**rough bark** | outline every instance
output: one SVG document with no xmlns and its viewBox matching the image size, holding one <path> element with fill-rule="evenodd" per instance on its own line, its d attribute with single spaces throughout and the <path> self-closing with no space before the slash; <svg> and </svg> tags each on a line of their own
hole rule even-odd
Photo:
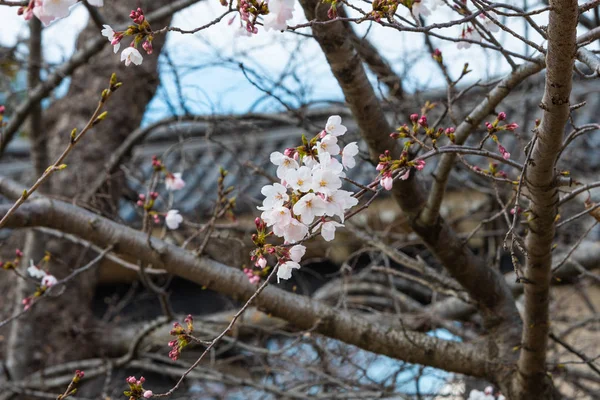
<svg viewBox="0 0 600 400">
<path fill-rule="evenodd" d="M 345 311 L 338 310 L 303 296 L 288 292 L 273 286 L 269 286 L 257 297 L 255 305 L 276 317 L 284 319 L 300 329 L 313 329 L 325 335 L 359 347 L 366 350 L 406 361 L 444 369 L 448 371 L 483 377 L 489 371 L 482 345 L 470 344 L 444 340 L 421 333 L 405 330 L 392 330 L 388 325 L 375 323 Z M 114 245 L 114 251 L 126 255 L 135 257 L 141 261 L 174 274 L 241 301 L 247 301 L 256 291 L 256 286 L 250 283 L 242 271 L 217 262 L 207 257 L 199 257 L 176 246 L 156 238 L 151 239 L 152 249 L 148 244 L 147 235 L 76 206 L 57 200 L 53 200 L 39 196 L 23 205 L 8 221 L 7 226 L 13 228 L 43 226 L 73 234 L 102 247 Z M 0 207 L 0 212 L 6 212 L 8 207 Z M 5 184 L 6 180 L 0 179 L 0 185 Z M 52 299 L 47 302 L 55 303 L 57 299 Z"/>
<path fill-rule="evenodd" d="M 44 128 L 48 138 L 48 156 L 53 160 L 66 146 L 72 128 L 82 128 L 93 113 L 101 92 L 106 85 L 113 71 L 125 85 L 111 99 L 107 107 L 109 117 L 86 137 L 68 161 L 69 167 L 54 177 L 48 190 L 51 194 L 76 201 L 78 196 L 93 179 L 114 150 L 139 125 L 147 104 L 154 94 L 158 83 L 157 61 L 164 41 L 164 36 L 157 36 L 154 42 L 154 55 L 145 57 L 142 66 L 126 68 L 119 60 L 119 56 L 113 54 L 111 46 L 107 46 L 86 64 L 75 71 L 68 93 L 50 106 L 45 115 Z M 94 271 L 85 274 L 67 289 L 67 293 L 41 307 L 36 307 L 28 318 L 17 321 L 12 325 L 7 346 L 7 365 L 13 378 L 19 379 L 44 363 L 60 362 L 75 356 L 81 357 L 93 350 L 93 346 L 84 333 L 90 317 L 88 305 L 94 293 L 96 278 Z M 83 249 L 76 246 L 36 235 L 37 240 L 27 240 L 26 263 L 33 257 L 37 262 L 45 250 L 50 251 L 57 262 L 52 263 L 50 271 L 59 278 L 65 276 L 80 262 L 85 262 L 85 258 L 81 258 Z M 127 2 L 107 2 L 102 12 L 111 24 L 122 24 L 127 21 L 131 5 Z M 95 205 L 108 214 L 114 214 L 117 199 L 120 194 L 120 183 L 117 179 Z M 100 34 L 98 27 L 91 22 L 78 38 L 77 48 L 89 47 Z M 20 308 L 22 299 L 33 294 L 35 289 L 28 282 L 20 282 L 15 307 Z M 166 0 L 149 3 L 144 11 L 151 11 L 170 2 Z M 169 22 L 168 18 L 161 21 L 150 21 L 160 27 Z"/>
<path fill-rule="evenodd" d="M 486 321 L 486 327 L 497 337 L 491 342 L 488 351 L 489 358 L 506 357 L 514 360 L 514 354 L 507 350 L 518 343 L 521 322 L 509 288 L 500 274 L 488 266 L 468 249 L 441 217 L 436 219 L 432 225 L 419 225 L 418 217 L 426 201 L 415 174 L 411 174 L 411 178 L 394 184 L 393 194 L 398 203 L 411 222 L 412 227 L 436 257 L 477 303 Z M 389 134 L 392 130 L 385 117 L 374 91 L 367 78 L 357 53 L 342 23 L 319 24 L 312 27 L 313 34 L 324 53 L 333 73 L 342 89 L 346 100 L 361 131 L 361 135 L 369 146 L 371 158 L 375 163 L 378 159 L 378 155 L 389 149 L 393 156 L 398 156 L 400 152 L 395 140 L 390 138 Z M 313 0 L 300 0 L 308 19 L 328 20 L 327 11 L 329 5 Z M 501 322 L 505 322 L 500 329 Z"/>
<path fill-rule="evenodd" d="M 531 284 L 525 285 L 524 320 L 521 349 L 518 365 L 518 373 L 515 384 L 514 399 L 541 399 L 552 398 L 553 393 L 552 386 L 547 375 L 546 358 L 548 337 L 550 325 L 549 314 L 549 294 L 552 260 L 552 249 L 559 198 L 556 177 L 555 163 L 561 148 L 564 131 L 570 113 L 569 100 L 572 84 L 573 68 L 577 50 L 576 39 L 576 31 L 579 14 L 577 0 L 557 0 L 550 2 L 551 7 L 548 29 L 548 48 L 546 58 L 547 70 L 544 96 L 540 105 L 543 110 L 543 115 L 537 133 L 537 139 L 532 151 L 532 162 L 527 169 L 525 180 L 529 190 L 531 217 L 529 221 L 529 232 L 525 243 L 528 251 L 525 276 Z"/>
</svg>

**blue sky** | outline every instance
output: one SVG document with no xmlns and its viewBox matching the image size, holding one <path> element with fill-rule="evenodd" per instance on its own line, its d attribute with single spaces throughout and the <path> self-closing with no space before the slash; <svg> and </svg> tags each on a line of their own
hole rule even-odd
<svg viewBox="0 0 600 400">
<path fill-rule="evenodd" d="M 237 64 L 242 61 L 254 81 L 269 88 L 284 72 L 289 72 L 283 82 L 292 93 L 301 95 L 302 101 L 341 101 L 342 94 L 330 71 L 320 50 L 314 41 L 292 33 L 264 32 L 249 38 L 234 36 L 237 19 L 231 26 L 226 20 L 195 35 L 170 33 L 167 39 L 167 49 L 181 83 L 185 108 L 194 113 L 242 113 L 248 111 L 270 112 L 283 110 L 284 106 L 274 100 L 265 100 L 263 93 L 247 81 Z M 406 90 L 411 91 L 443 86 L 443 81 L 426 48 L 421 34 L 401 33 L 394 30 L 376 27 L 370 30 L 369 37 L 392 64 L 398 73 L 405 75 Z M 506 65 L 495 53 L 479 49 L 457 50 L 455 43 L 434 42 L 442 50 L 453 74 L 458 74 L 467 61 L 473 71 L 468 77 L 468 82 L 497 76 L 507 71 Z M 57 63 L 68 58 L 73 51 L 77 34 L 87 23 L 86 9 L 79 5 L 74 7 L 70 16 L 53 24 L 44 31 L 44 54 L 48 62 Z M 171 113 L 173 108 L 179 113 L 183 113 L 172 68 L 163 57 L 162 70 L 162 87 L 151 105 L 146 121 L 159 119 Z M 176 15 L 172 25 L 183 28 L 192 28 L 209 21 L 222 12 L 222 7 L 217 0 L 208 0 L 199 3 Z M 17 16 L 15 8 L 0 7 L 0 44 L 11 45 L 28 34 L 23 19 Z M 522 44 L 509 40 L 502 31 L 497 38 L 516 50 L 522 49 Z M 448 19 L 447 11 L 438 11 L 430 18 L 430 22 L 442 22 Z M 292 95 L 279 91 L 279 95 L 292 106 L 300 105 Z M 297 4 L 293 24 L 306 21 L 300 8 Z M 461 29 L 454 27 L 441 31 L 451 36 L 458 36 Z M 365 33 L 369 27 L 367 22 L 355 27 L 361 33 Z M 518 31 L 522 23 L 516 20 L 511 26 Z M 292 76 L 288 75 L 290 70 L 296 73 Z M 132 0 L 132 7 L 138 3 Z"/>
</svg>

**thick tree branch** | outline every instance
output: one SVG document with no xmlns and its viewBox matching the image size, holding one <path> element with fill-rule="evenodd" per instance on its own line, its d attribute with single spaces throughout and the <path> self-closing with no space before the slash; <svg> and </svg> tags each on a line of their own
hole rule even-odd
<svg viewBox="0 0 600 400">
<path fill-rule="evenodd" d="M 546 392 L 546 398 L 550 398 L 548 378 L 546 374 L 546 358 L 549 327 L 549 290 L 551 275 L 552 251 L 558 200 L 558 189 L 555 183 L 556 174 L 555 163 L 561 148 L 564 131 L 570 113 L 569 100 L 572 84 L 572 73 L 577 50 L 576 33 L 579 14 L 577 0 L 550 0 L 551 8 L 548 29 L 548 49 L 546 57 L 547 70 L 544 96 L 540 106 L 543 110 L 543 114 L 532 153 L 532 162 L 526 172 L 525 181 L 529 190 L 531 216 L 526 243 L 528 253 L 525 277 L 531 284 L 525 285 L 524 326 L 522 337 L 522 346 L 518 364 L 517 393 L 524 399 Z"/>
<path fill-rule="evenodd" d="M 151 239 L 152 249 L 148 245 L 147 235 L 99 216 L 81 208 L 60 201 L 48 199 L 40 196 L 20 208 L 9 220 L 7 226 L 17 228 L 43 226 L 75 235 L 102 247 L 113 245 L 116 252 L 136 257 L 141 261 L 174 274 L 241 301 L 249 299 L 256 290 L 242 271 L 227 266 L 205 257 L 198 258 L 194 254 L 155 238 Z M 452 341 L 446 341 L 416 332 L 391 330 L 343 311 L 337 310 L 302 296 L 287 292 L 269 285 L 256 300 L 256 305 L 277 317 L 285 319 L 300 329 L 310 329 L 316 326 L 316 331 L 328 336 L 373 352 L 407 361 L 444 369 L 449 371 L 478 376 L 486 375 L 488 369 L 484 354 L 478 346 Z M 0 186 L 6 182 L 5 178 L 0 178 Z M 5 212 L 7 207 L 0 207 L 0 212 Z"/>
<path fill-rule="evenodd" d="M 418 216 L 424 206 L 424 197 L 417 179 L 411 173 L 411 178 L 394 184 L 394 196 L 405 214 L 409 217 L 412 227 L 421 237 L 425 243 L 453 276 L 479 305 L 490 328 L 505 320 L 511 320 L 511 326 L 502 330 L 501 334 L 511 338 L 506 340 L 508 346 L 517 344 L 520 331 L 519 323 L 520 319 L 509 289 L 501 275 L 496 271 L 488 267 L 470 251 L 446 223 L 440 217 L 434 225 L 425 226 L 418 224 Z M 332 71 L 343 91 L 347 102 L 361 131 L 362 136 L 369 146 L 372 161 L 377 163 L 378 155 L 389 149 L 393 156 L 398 156 L 400 151 L 396 144 L 388 135 L 392 130 L 385 117 L 375 93 L 366 76 L 364 69 L 342 22 L 337 23 L 317 24 L 312 26 L 314 36 L 322 48 Z M 329 5 L 320 3 L 315 0 L 300 0 L 308 20 L 327 20 L 327 10 Z M 338 8 L 341 17 L 345 16 L 342 9 Z"/>
</svg>

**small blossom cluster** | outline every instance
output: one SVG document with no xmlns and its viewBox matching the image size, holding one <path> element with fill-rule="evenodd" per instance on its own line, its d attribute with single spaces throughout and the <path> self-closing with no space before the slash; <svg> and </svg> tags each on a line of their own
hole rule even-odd
<svg viewBox="0 0 600 400">
<path fill-rule="evenodd" d="M 119 51 L 121 42 L 125 36 L 134 36 L 133 40 L 130 45 L 121 52 L 121 59 L 127 67 L 132 64 L 139 65 L 143 62 L 143 57 L 138 48 L 140 44 L 144 51 L 149 55 L 153 53 L 153 47 L 152 42 L 154 38 L 152 32 L 149 22 L 146 19 L 142 9 L 138 8 L 131 11 L 129 16 L 136 25 L 131 25 L 124 31 L 115 31 L 108 25 L 103 25 L 104 29 L 101 30 L 101 34 L 109 40 L 113 48 L 115 54 Z"/>
<path fill-rule="evenodd" d="M 457 49 L 466 49 L 470 48 L 473 41 L 477 42 L 482 40 L 482 37 L 480 33 L 475 24 L 471 22 L 462 27 L 462 30 L 460 36 L 460 40 L 457 44 Z M 484 14 L 482 13 L 477 16 L 477 21 L 488 31 L 494 33 L 499 32 L 500 28 L 493 20 L 489 18 Z M 492 19 L 497 19 L 497 15 L 493 12 L 489 10 L 488 14 Z"/>
<path fill-rule="evenodd" d="M 253 239 L 258 248 L 253 255 L 257 266 L 263 269 L 266 264 L 264 257 L 267 253 L 277 256 L 279 266 L 278 279 L 289 279 L 292 269 L 299 268 L 300 257 L 292 256 L 280 248 L 267 246 L 265 241 L 268 236 L 273 235 L 283 238 L 286 243 L 293 243 L 301 241 L 307 237 L 312 229 L 313 234 L 319 231 L 326 241 L 334 240 L 336 228 L 343 226 L 346 211 L 359 203 L 351 192 L 341 189 L 344 171 L 352 168 L 357 164 L 354 158 L 358 153 L 358 147 L 355 141 L 341 149 L 337 139 L 346 133 L 347 129 L 342 123 L 341 116 L 331 116 L 326 123 L 325 129 L 309 141 L 303 136 L 303 145 L 296 148 L 287 148 L 284 153 L 274 152 L 270 155 L 270 160 L 277 168 L 276 173 L 281 182 L 264 186 L 260 191 L 265 197 L 263 205 L 257 208 L 262 211 L 261 218 L 256 221 L 257 234 L 253 235 Z M 246 273 L 252 281 L 257 281 L 251 270 L 247 269 Z M 335 216 L 340 222 L 334 221 Z M 335 157 L 340 155 L 340 161 Z"/>
<path fill-rule="evenodd" d="M 48 273 L 40 266 L 34 264 L 33 260 L 30 260 L 30 265 L 27 269 L 28 275 L 35 279 L 41 279 L 41 283 L 42 287 L 48 288 L 54 285 L 58 282 L 57 278 L 52 275 Z M 42 263 L 48 264 L 50 258 L 49 254 L 45 254 L 47 255 L 42 259 Z"/>
<path fill-rule="evenodd" d="M 499 167 L 498 163 L 494 162 L 490 162 L 489 164 L 489 168 L 487 169 L 483 169 L 477 166 L 473 166 L 472 169 L 476 172 L 478 173 L 487 175 L 500 178 L 504 178 L 506 179 L 508 177 L 505 171 L 500 170 L 498 167 Z"/>
<path fill-rule="evenodd" d="M 419 171 L 423 169 L 426 164 L 424 160 L 420 160 L 408 161 L 408 152 L 405 148 L 402 152 L 399 160 L 394 160 L 391 156 L 390 152 L 387 150 L 379 156 L 379 162 L 376 168 L 380 175 L 379 180 L 381 186 L 388 191 L 392 189 L 394 180 L 396 175 L 399 179 L 404 180 L 408 179 L 410 175 L 411 167 L 415 167 Z M 400 170 L 399 174 L 395 173 Z"/>
<path fill-rule="evenodd" d="M 11 261 L 1 262 L 0 260 L 0 267 L 1 267 L 6 270 L 12 270 L 16 269 L 19 265 L 23 256 L 23 252 L 19 249 L 15 249 L 15 258 Z"/>
<path fill-rule="evenodd" d="M 76 394 L 77 392 L 77 388 L 75 387 L 85 375 L 84 371 L 78 370 L 76 370 L 74 375 L 69 385 L 64 393 L 57 396 L 57 400 L 61 400 L 67 398 Z"/>
<path fill-rule="evenodd" d="M 393 17 L 397 10 L 398 5 L 401 4 L 407 8 L 415 19 L 418 19 L 422 16 L 427 16 L 431 15 L 431 12 L 436 10 L 438 6 L 444 4 L 443 0 L 375 0 L 372 4 L 373 9 L 370 15 L 378 22 L 383 18 L 389 19 Z"/>
<path fill-rule="evenodd" d="M 287 30 L 287 21 L 293 18 L 293 12 L 295 8 L 295 0 L 271 0 L 267 2 L 260 0 L 238 0 L 238 7 L 240 18 L 240 23 L 239 30 L 235 33 L 240 36 L 250 36 L 258 33 L 258 28 L 256 24 L 259 16 L 264 16 L 263 23 L 265 31 L 273 30 L 282 31 Z M 225 7 L 229 4 L 225 1 L 221 2 Z M 229 21 L 229 24 L 233 24 L 235 17 Z"/>
<path fill-rule="evenodd" d="M 70 9 L 80 0 L 30 0 L 27 6 L 20 7 L 17 11 L 17 14 L 23 16 L 25 20 L 30 20 L 35 15 L 46 27 L 56 20 L 64 18 L 70 14 Z M 98 7 L 102 7 L 104 2 L 103 0 L 87 0 L 88 4 Z"/>
<path fill-rule="evenodd" d="M 193 329 L 193 317 L 189 314 L 184 321 L 186 324 L 186 329 L 178 322 L 173 323 L 173 329 L 170 331 L 170 335 L 177 338 L 167 343 L 171 349 L 169 353 L 170 358 L 175 361 L 179 358 L 182 350 L 191 342 Z"/>
<path fill-rule="evenodd" d="M 293 269 L 300 269 L 300 262 L 306 251 L 306 247 L 302 245 L 298 244 L 291 247 L 287 246 L 279 246 L 268 244 L 265 240 L 272 232 L 267 230 L 266 222 L 256 217 L 255 222 L 258 232 L 251 237 L 257 247 L 251 254 L 251 260 L 258 269 L 258 273 L 250 268 L 244 268 L 244 272 L 252 284 L 257 284 L 260 280 L 261 271 L 267 271 L 268 262 L 267 257 L 271 257 L 276 259 L 277 271 L 277 279 L 279 284 L 281 279 L 287 280 L 291 278 Z"/>
<path fill-rule="evenodd" d="M 498 393 L 498 397 L 494 396 L 494 391 L 493 387 L 489 386 L 485 388 L 483 392 L 475 389 L 471 390 L 470 394 L 469 395 L 468 400 L 504 400 L 507 398 L 500 393 Z"/>
<path fill-rule="evenodd" d="M 488 131 L 488 134 L 497 145 L 499 151 L 502 155 L 504 159 L 509 159 L 511 155 L 501 143 L 500 143 L 496 133 L 502 131 L 515 131 L 519 127 L 518 124 L 514 123 L 505 124 L 501 125 L 500 122 L 506 120 L 506 113 L 500 112 L 494 122 L 486 122 L 485 124 Z"/>
<path fill-rule="evenodd" d="M 129 390 L 124 391 L 124 395 L 129 396 L 129 400 L 137 400 L 143 398 L 150 398 L 153 396 L 153 392 L 150 390 L 145 390 L 143 387 L 143 383 L 145 382 L 145 378 L 142 375 L 139 380 L 134 377 L 135 376 L 131 376 L 126 379 L 126 382 L 129 386 Z"/>
</svg>

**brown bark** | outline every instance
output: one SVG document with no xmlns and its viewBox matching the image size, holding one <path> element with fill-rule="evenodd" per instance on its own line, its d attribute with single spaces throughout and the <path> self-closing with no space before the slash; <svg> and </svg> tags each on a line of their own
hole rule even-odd
<svg viewBox="0 0 600 400">
<path fill-rule="evenodd" d="M 529 221 L 529 232 L 525 241 L 528 253 L 525 277 L 532 283 L 525 285 L 524 324 L 514 399 L 552 398 L 552 385 L 546 373 L 547 344 L 550 325 L 549 314 L 549 294 L 552 260 L 552 250 L 555 228 L 555 220 L 558 209 L 558 188 L 556 184 L 556 176 L 555 163 L 561 148 L 564 131 L 570 113 L 569 100 L 571 91 L 573 68 L 577 50 L 576 39 L 576 31 L 579 14 L 577 0 L 558 0 L 550 2 L 551 7 L 548 29 L 548 48 L 546 58 L 547 70 L 544 96 L 540 106 L 544 111 L 537 133 L 537 139 L 532 151 L 532 161 L 526 172 L 525 181 L 529 190 L 531 217 Z"/>
<path fill-rule="evenodd" d="M 49 193 L 77 201 L 78 196 L 95 177 L 111 154 L 127 136 L 139 125 L 147 104 L 154 94 L 158 83 L 157 62 L 164 40 L 164 36 L 157 36 L 154 42 L 154 54 L 145 58 L 140 67 L 125 67 L 118 55 L 113 54 L 112 47 L 107 46 L 86 64 L 75 71 L 70 88 L 65 97 L 53 103 L 46 113 L 44 129 L 47 134 L 49 158 L 54 159 L 62 152 L 68 143 L 70 131 L 74 128 L 82 128 L 92 114 L 102 91 L 106 86 L 112 72 L 125 84 L 110 100 L 107 107 L 109 117 L 90 133 L 71 156 L 68 162 L 69 167 L 54 177 L 49 188 Z M 74 356 L 81 357 L 94 350 L 85 333 L 90 319 L 88 305 L 94 293 L 96 278 L 94 271 L 84 274 L 70 285 L 65 294 L 53 301 L 34 309 L 28 318 L 17 321 L 12 325 L 8 345 L 7 363 L 13 378 L 18 379 L 40 366 L 40 362 L 50 364 L 63 361 Z M 57 262 L 53 262 L 50 271 L 59 278 L 66 275 L 81 262 L 87 261 L 82 256 L 83 249 L 70 244 L 35 235 L 28 240 L 25 261 L 29 264 L 29 257 L 37 261 L 45 250 L 50 251 Z M 102 11 L 109 23 L 116 25 L 126 23 L 131 5 L 127 2 L 108 2 Z M 115 214 L 116 202 L 120 194 L 120 181 L 112 181 L 106 192 L 95 205 L 108 214 Z M 100 35 L 98 27 L 91 22 L 78 38 L 78 49 L 87 45 Z M 20 300 L 33 294 L 34 288 L 28 282 L 20 282 L 15 307 L 21 308 Z M 172 2 L 166 0 L 150 2 L 144 10 L 148 12 Z M 159 21 L 149 21 L 162 28 L 170 19 Z"/>
<path fill-rule="evenodd" d="M 421 187 L 414 173 L 410 179 L 394 183 L 393 195 L 398 203 L 411 222 L 412 227 L 436 257 L 477 303 L 486 321 L 486 326 L 492 335 L 496 335 L 495 341 L 490 340 L 488 351 L 490 358 L 505 357 L 513 359 L 515 355 L 507 350 L 517 344 L 520 331 L 520 319 L 509 288 L 500 274 L 488 266 L 470 251 L 441 217 L 436 219 L 432 225 L 420 225 L 418 218 L 425 203 L 425 199 Z M 389 149 L 393 156 L 399 156 L 399 150 L 394 140 L 388 136 L 392 130 L 385 117 L 375 93 L 366 76 L 358 55 L 349 39 L 343 24 L 339 23 L 317 24 L 312 27 L 314 37 L 320 45 L 334 74 L 342 89 L 349 107 L 361 131 L 362 136 L 369 146 L 371 158 L 376 163 L 380 154 Z M 300 0 L 308 19 L 327 20 L 327 5 L 314 0 Z"/>
<path fill-rule="evenodd" d="M 300 329 L 313 329 L 325 335 L 376 353 L 383 354 L 409 362 L 422 364 L 454 372 L 483 377 L 488 369 L 483 346 L 439 339 L 426 334 L 407 330 L 393 330 L 386 324 L 379 324 L 344 311 L 330 307 L 306 297 L 285 291 L 274 286 L 269 286 L 257 297 L 255 306 L 289 322 Z M 247 301 L 256 292 L 256 286 L 250 283 L 244 273 L 238 269 L 229 267 L 206 257 L 199 257 L 179 247 L 156 238 L 151 238 L 152 248 L 148 245 L 147 234 L 127 227 L 76 206 L 57 200 L 52 200 L 40 196 L 23 205 L 8 221 L 7 226 L 12 228 L 42 226 L 73 234 L 102 247 L 114 245 L 115 252 L 134 257 L 145 263 L 192 281 L 240 301 Z M 0 186 L 7 184 L 7 180 L 0 177 Z M 6 212 L 7 207 L 0 207 L 0 212 Z M 56 303 L 53 298 L 49 302 Z"/>
</svg>

